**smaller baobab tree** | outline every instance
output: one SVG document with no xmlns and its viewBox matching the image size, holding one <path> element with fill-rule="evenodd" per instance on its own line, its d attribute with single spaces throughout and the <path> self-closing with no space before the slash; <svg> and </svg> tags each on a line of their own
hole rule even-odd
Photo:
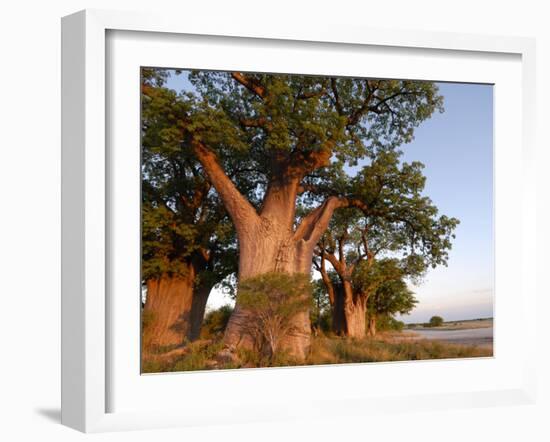
<svg viewBox="0 0 550 442">
<path fill-rule="evenodd" d="M 342 210 L 333 216 L 330 227 L 318 243 L 313 261 L 314 267 L 320 272 L 332 307 L 333 331 L 341 336 L 362 337 L 366 334 L 366 315 L 370 296 L 388 281 L 421 278 L 428 268 L 446 264 L 451 243 L 458 220 L 442 215 L 438 217 L 438 211 L 429 198 L 422 195 L 426 178 L 422 174 L 423 165 L 417 162 L 400 164 L 400 152 L 382 152 L 355 177 L 343 184 L 349 194 L 366 203 L 364 208 L 350 208 Z"/>
</svg>

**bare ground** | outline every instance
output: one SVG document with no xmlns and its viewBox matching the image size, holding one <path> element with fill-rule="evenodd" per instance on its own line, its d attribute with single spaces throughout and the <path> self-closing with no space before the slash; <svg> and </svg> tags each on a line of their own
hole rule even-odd
<svg viewBox="0 0 550 442">
<path fill-rule="evenodd" d="M 493 344 L 493 319 L 484 319 L 482 320 L 475 320 L 446 322 L 441 327 L 421 327 L 423 326 L 412 327 L 402 333 L 401 339 L 406 340 L 432 340 L 464 345 L 472 345 L 487 348 L 492 348 Z"/>
</svg>

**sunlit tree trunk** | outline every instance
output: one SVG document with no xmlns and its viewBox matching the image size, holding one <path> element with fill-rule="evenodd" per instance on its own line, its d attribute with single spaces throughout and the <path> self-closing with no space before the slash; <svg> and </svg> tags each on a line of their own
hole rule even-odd
<svg viewBox="0 0 550 442">
<path fill-rule="evenodd" d="M 147 281 L 146 303 L 143 309 L 143 328 L 142 332 L 143 348 L 145 352 L 157 352 L 172 349 L 181 345 L 188 341 L 196 340 L 200 335 L 201 326 L 204 317 L 206 304 L 212 285 L 206 284 L 195 286 L 197 271 L 193 265 L 186 265 L 180 275 L 171 275 L 165 274 L 158 278 L 154 278 Z"/>
<path fill-rule="evenodd" d="M 292 228 L 296 195 L 296 183 L 283 187 L 269 190 L 268 197 L 259 218 L 253 218 L 239 234 L 239 281 L 270 272 L 283 272 L 290 275 L 297 274 L 310 274 L 310 269 L 313 249 L 301 239 L 296 239 Z M 309 350 L 311 328 L 309 316 L 309 311 L 305 310 L 295 315 L 291 322 L 291 331 L 282 339 L 279 348 L 298 360 L 304 360 Z M 249 314 L 238 302 L 228 324 L 224 339 L 225 344 L 231 347 L 245 347 L 249 348 L 253 346 L 253 338 L 249 333 L 246 326 Z"/>
<path fill-rule="evenodd" d="M 190 265 L 184 276 L 176 275 L 164 275 L 147 281 L 146 302 L 142 314 L 143 328 L 142 332 L 143 348 L 145 352 L 157 352 L 171 349 L 183 344 L 185 339 L 189 332 L 194 288 L 195 271 Z"/>
<path fill-rule="evenodd" d="M 364 295 L 354 294 L 350 281 L 343 281 L 338 290 L 336 290 L 335 299 L 332 305 L 333 331 L 340 336 L 358 338 L 363 338 L 366 334 L 366 298 Z"/>
</svg>

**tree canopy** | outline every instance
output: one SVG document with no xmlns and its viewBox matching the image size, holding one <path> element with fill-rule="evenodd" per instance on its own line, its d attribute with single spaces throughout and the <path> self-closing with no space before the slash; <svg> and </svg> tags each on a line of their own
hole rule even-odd
<svg viewBox="0 0 550 442">
<path fill-rule="evenodd" d="M 194 109 L 191 131 L 198 132 L 202 141 L 221 156 L 245 149 L 259 172 L 268 178 L 274 173 L 273 162 L 285 160 L 304 166 L 308 172 L 327 165 L 333 154 L 339 162 L 355 165 L 358 159 L 374 154 L 380 148 L 394 148 L 412 140 L 414 129 L 436 110 L 442 110 L 442 100 L 434 83 L 418 81 L 358 79 L 278 74 L 258 74 L 231 72 L 194 71 L 189 77 L 197 92 L 194 98 L 188 97 Z M 317 157 L 318 153 L 328 153 L 324 158 Z"/>
<path fill-rule="evenodd" d="M 234 228 L 216 192 L 202 171 L 200 165 L 189 148 L 182 144 L 180 128 L 181 119 L 189 110 L 188 104 L 174 91 L 165 87 L 168 71 L 153 69 L 142 69 L 142 162 L 142 276 L 144 280 L 166 274 L 181 274 L 186 272 L 187 266 L 194 259 L 202 262 L 200 278 L 215 283 L 236 271 L 236 246 Z"/>
</svg>

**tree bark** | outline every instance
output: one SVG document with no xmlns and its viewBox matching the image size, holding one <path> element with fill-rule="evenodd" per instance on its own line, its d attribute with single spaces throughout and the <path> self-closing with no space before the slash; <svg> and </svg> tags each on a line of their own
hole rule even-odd
<svg viewBox="0 0 550 442">
<path fill-rule="evenodd" d="M 143 312 L 143 326 L 142 335 L 144 352 L 160 352 L 180 346 L 187 340 L 192 341 L 199 337 L 207 300 L 211 289 L 211 285 L 194 286 L 196 270 L 192 265 L 188 265 L 183 275 L 171 275 L 165 274 L 158 278 L 147 280 L 147 297 Z"/>
<path fill-rule="evenodd" d="M 356 338 L 363 338 L 366 334 L 366 311 L 367 299 L 364 295 L 354 294 L 350 281 L 344 280 L 338 290 L 335 291 L 335 301 L 332 306 L 333 332 L 340 336 Z"/>
<path fill-rule="evenodd" d="M 147 290 L 146 301 L 143 311 L 143 328 L 142 332 L 143 348 L 145 352 L 160 352 L 171 349 L 183 344 L 189 330 L 190 313 L 192 304 L 194 279 L 195 275 L 193 269 L 189 267 L 187 274 L 183 276 L 165 274 L 158 278 L 152 279 L 146 282 Z"/>
<path fill-rule="evenodd" d="M 372 315 L 370 317 L 369 315 L 368 326 L 368 335 L 372 337 L 374 337 L 376 334 L 377 329 L 376 328 L 376 316 Z"/>
<path fill-rule="evenodd" d="M 346 310 L 347 336 L 354 338 L 364 338 L 366 335 L 366 312 L 365 303 L 361 300 L 357 300 L 357 302 L 350 304 L 346 306 Z"/>
<path fill-rule="evenodd" d="M 209 295 L 212 289 L 212 284 L 206 284 L 204 285 L 200 285 L 194 290 L 191 308 L 190 312 L 189 327 L 187 335 L 187 339 L 191 341 L 197 340 L 200 336 L 201 329 L 205 314 L 206 306 Z"/>
<path fill-rule="evenodd" d="M 301 239 L 297 240 L 293 237 L 292 227 L 281 221 L 288 217 L 286 212 L 274 210 L 273 204 L 267 215 L 262 214 L 258 225 L 246 235 L 239 235 L 239 280 L 243 280 L 263 274 L 273 272 L 283 272 L 290 275 L 297 274 L 310 274 L 313 247 Z M 279 348 L 287 353 L 298 361 L 304 361 L 309 351 L 311 328 L 309 316 L 309 311 L 306 310 L 295 315 L 291 322 L 291 331 L 281 342 Z M 225 332 L 224 343 L 231 348 L 254 348 L 254 338 L 250 333 L 248 325 L 250 313 L 237 302 Z M 310 296 L 309 292 L 303 296 Z"/>
</svg>

